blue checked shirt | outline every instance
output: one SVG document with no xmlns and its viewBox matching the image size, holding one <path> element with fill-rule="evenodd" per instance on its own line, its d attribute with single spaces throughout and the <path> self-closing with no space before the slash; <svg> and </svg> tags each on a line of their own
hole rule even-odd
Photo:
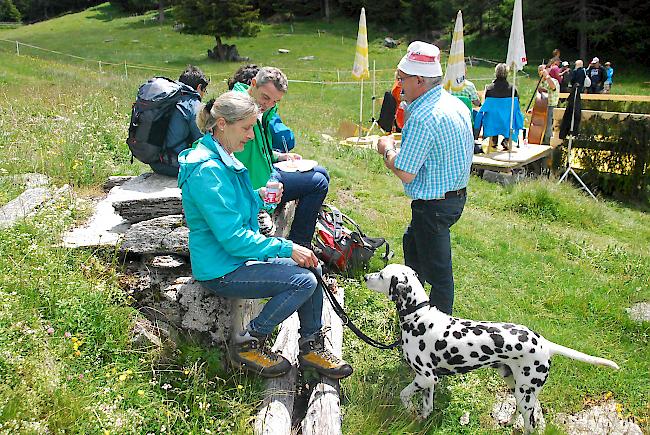
<svg viewBox="0 0 650 435">
<path fill-rule="evenodd" d="M 411 183 L 404 183 L 405 192 L 410 198 L 427 200 L 444 198 L 445 192 L 458 190 L 467 186 L 473 156 L 474 144 L 470 114 L 463 102 L 442 89 L 442 86 L 436 86 L 419 97 L 408 106 L 409 117 L 403 129 L 401 149 L 395 160 L 395 168 L 417 175 Z"/>
</svg>

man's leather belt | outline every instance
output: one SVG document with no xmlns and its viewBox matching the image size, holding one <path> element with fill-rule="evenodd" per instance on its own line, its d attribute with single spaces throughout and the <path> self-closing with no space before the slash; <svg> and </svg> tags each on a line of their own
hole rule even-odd
<svg viewBox="0 0 650 435">
<path fill-rule="evenodd" d="M 457 190 L 453 191 L 449 191 L 445 193 L 444 198 L 438 198 L 427 200 L 419 199 L 415 201 L 440 201 L 466 195 L 466 188 L 464 188 Z"/>
</svg>

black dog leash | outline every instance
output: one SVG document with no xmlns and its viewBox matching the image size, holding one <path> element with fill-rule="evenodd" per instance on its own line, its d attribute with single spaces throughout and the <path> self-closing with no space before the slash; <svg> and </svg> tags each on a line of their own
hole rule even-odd
<svg viewBox="0 0 650 435">
<path fill-rule="evenodd" d="M 351 320 L 337 300 L 335 296 L 324 281 L 321 275 L 313 268 L 308 268 L 315 276 L 318 282 L 323 288 L 327 297 L 331 304 L 335 312 L 340 318 L 342 321 L 343 325 L 348 326 L 356 336 L 369 345 L 376 348 L 384 350 L 391 350 L 397 347 L 400 343 L 400 339 L 390 344 L 386 344 L 378 341 L 370 337 L 361 331 Z"/>
</svg>

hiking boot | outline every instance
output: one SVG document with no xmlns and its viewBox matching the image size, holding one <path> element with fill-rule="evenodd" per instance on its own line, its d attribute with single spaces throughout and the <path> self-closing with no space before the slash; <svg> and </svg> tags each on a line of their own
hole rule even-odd
<svg viewBox="0 0 650 435">
<path fill-rule="evenodd" d="M 309 367 L 313 368 L 322 375 L 334 379 L 341 379 L 350 376 L 353 371 L 352 367 L 347 363 L 331 353 L 325 346 L 324 341 L 324 333 L 320 331 L 313 335 L 299 340 L 299 347 L 300 349 L 298 358 L 299 362 L 303 368 Z"/>
<path fill-rule="evenodd" d="M 267 378 L 277 377 L 285 374 L 291 369 L 291 365 L 289 361 L 277 353 L 271 351 L 265 348 L 266 336 L 257 336 L 253 334 L 247 329 L 241 333 L 234 336 L 229 349 L 229 356 L 231 361 L 234 365 L 256 373 Z"/>
</svg>

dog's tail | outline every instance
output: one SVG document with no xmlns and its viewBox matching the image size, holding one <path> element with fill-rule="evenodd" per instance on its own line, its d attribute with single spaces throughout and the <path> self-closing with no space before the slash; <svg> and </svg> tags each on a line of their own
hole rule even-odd
<svg viewBox="0 0 650 435">
<path fill-rule="evenodd" d="M 550 355 L 558 354 L 563 355 L 572 359 L 582 361 L 590 364 L 606 366 L 618 370 L 619 366 L 614 362 L 607 359 L 598 357 L 592 356 L 564 346 L 551 342 L 547 340 L 548 346 L 550 350 Z"/>
</svg>

